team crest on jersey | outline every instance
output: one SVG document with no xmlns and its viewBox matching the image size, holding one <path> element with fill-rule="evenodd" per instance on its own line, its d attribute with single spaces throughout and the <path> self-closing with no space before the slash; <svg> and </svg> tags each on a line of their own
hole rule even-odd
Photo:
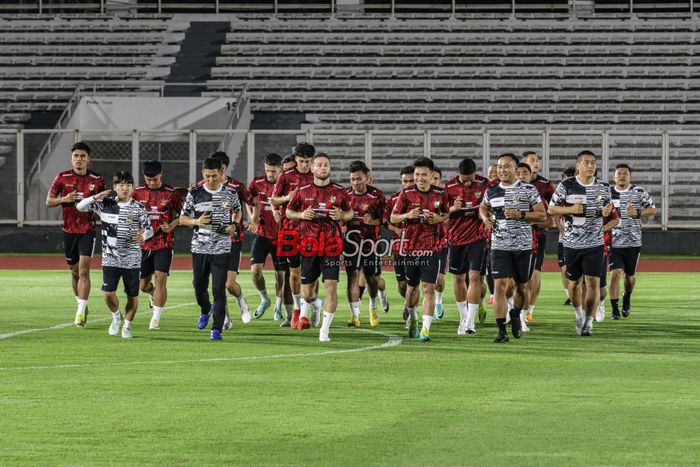
<svg viewBox="0 0 700 467">
<path fill-rule="evenodd" d="M 165 207 L 166 206 L 168 201 L 165 199 L 161 199 L 159 202 L 159 204 L 163 207 Z"/>
<path fill-rule="evenodd" d="M 369 207 L 369 204 L 367 203 L 363 203 L 361 206 L 361 207 L 363 211 L 367 211 Z"/>
<path fill-rule="evenodd" d="M 483 193 L 479 191 L 475 191 L 474 194 L 476 198 L 480 198 L 482 194 Z"/>
<path fill-rule="evenodd" d="M 91 184 L 88 185 L 88 189 L 91 191 L 94 191 L 95 187 L 95 185 L 91 183 Z"/>
<path fill-rule="evenodd" d="M 440 204 L 440 201 L 436 200 L 435 202 L 434 200 L 434 206 L 436 209 L 439 208 Z"/>
<path fill-rule="evenodd" d="M 329 203 L 334 204 L 336 200 L 336 196 L 334 195 L 333 195 L 329 197 Z"/>
<path fill-rule="evenodd" d="M 601 194 L 598 194 L 595 199 L 596 201 L 597 202 L 598 202 L 602 201 L 603 197 Z"/>
<path fill-rule="evenodd" d="M 130 216 L 127 216 L 127 220 L 130 222 L 132 222 L 136 220 L 136 217 L 132 215 L 128 215 Z"/>
<path fill-rule="evenodd" d="M 221 206 L 224 208 L 229 208 L 231 203 L 228 201 L 224 200 L 221 202 Z"/>
</svg>

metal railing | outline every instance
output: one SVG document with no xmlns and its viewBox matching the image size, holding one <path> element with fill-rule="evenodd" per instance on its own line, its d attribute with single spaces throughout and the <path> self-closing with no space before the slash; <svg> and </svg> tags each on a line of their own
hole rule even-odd
<svg viewBox="0 0 700 467">
<path fill-rule="evenodd" d="M 22 225 L 52 225 L 58 223 L 59 210 L 51 210 L 52 219 L 26 216 L 24 206 L 42 204 L 48 187 L 37 188 L 34 184 L 31 193 L 24 190 L 28 176 L 24 171 L 25 140 L 38 134 L 73 133 L 75 137 L 89 141 L 118 142 L 121 146 L 113 156 L 97 153 L 92 158 L 93 167 L 105 175 L 128 166 L 133 172 L 139 170 L 141 144 L 152 142 L 171 146 L 170 155 L 162 161 L 169 165 L 169 177 L 179 180 L 180 186 L 191 185 L 197 180 L 198 168 L 207 151 L 216 150 L 220 143 L 236 136 L 246 142 L 242 151 L 245 156 L 235 161 L 231 168 L 233 176 L 247 182 L 260 173 L 265 154 L 271 150 L 285 155 L 298 141 L 307 140 L 331 155 L 336 177 L 343 177 L 342 172 L 351 160 L 362 159 L 373 169 L 376 184 L 388 191 L 398 189 L 398 170 L 412 158 L 422 155 L 433 157 L 448 175 L 464 156 L 473 157 L 482 172 L 494 162 L 499 152 L 533 149 L 542 154 L 541 173 L 552 179 L 558 179 L 561 170 L 575 162 L 576 153 L 584 149 L 591 149 L 599 156 L 600 178 L 608 181 L 616 163 L 628 163 L 634 168 L 633 179 L 653 192 L 659 212 L 645 227 L 658 228 L 700 228 L 700 190 L 694 188 L 700 184 L 700 157 L 700 137 L 693 131 L 654 131 L 496 130 L 430 130 L 420 129 L 399 131 L 378 128 L 363 130 L 257 130 L 231 129 L 142 131 L 66 130 L 0 130 L 0 134 L 16 135 L 16 214 L 4 212 L 0 223 Z M 7 180 L 0 180 L 0 186 L 15 186 Z M 131 147 L 130 154 L 124 147 Z"/>
</svg>

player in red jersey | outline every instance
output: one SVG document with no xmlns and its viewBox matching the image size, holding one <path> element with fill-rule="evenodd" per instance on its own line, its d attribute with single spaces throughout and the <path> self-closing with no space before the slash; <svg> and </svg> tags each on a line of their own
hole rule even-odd
<svg viewBox="0 0 700 467">
<path fill-rule="evenodd" d="M 545 253 L 546 243 L 546 229 L 554 224 L 550 215 L 544 224 L 537 224 L 533 225 L 538 249 L 534 252 L 535 260 L 530 290 L 530 302 L 526 314 L 526 322 L 533 322 L 533 315 L 537 299 L 540 293 L 541 287 L 541 272 Z M 540 166 L 540 157 L 538 153 L 534 151 L 525 151 L 523 155 L 522 161 L 531 167 L 531 179 L 530 183 L 536 188 L 547 209 L 556 188 L 553 183 L 539 174 Z"/>
<path fill-rule="evenodd" d="M 285 212 L 287 205 L 296 191 L 301 186 L 309 184 L 314 180 L 310 168 L 311 159 L 315 153 L 315 147 L 306 143 L 299 143 L 294 150 L 296 166 L 286 170 L 281 174 L 274 187 L 271 199 L 272 205 L 280 210 L 281 229 L 288 231 L 299 230 L 299 221 L 288 219 Z M 301 258 L 300 254 L 285 256 L 289 267 L 289 281 L 285 281 L 285 287 L 290 287 L 294 305 L 292 316 L 288 315 L 282 324 L 283 327 L 290 326 L 295 329 L 297 327 L 300 314 L 301 302 L 300 298 L 301 290 Z"/>
<path fill-rule="evenodd" d="M 244 236 L 244 230 L 242 222 L 235 225 L 231 234 L 231 250 L 229 260 L 229 265 L 226 284 L 226 289 L 236 300 L 240 310 L 242 322 L 246 324 L 250 323 L 252 319 L 250 311 L 240 286 L 237 282 L 237 276 L 239 272 L 240 264 L 241 249 Z M 230 160 L 226 153 L 222 151 L 217 151 L 210 156 L 221 161 L 223 173 L 221 182 L 227 188 L 233 191 L 238 196 L 241 206 L 245 205 L 250 219 L 252 212 L 252 197 L 245 185 L 234 178 L 231 178 L 226 175 Z M 226 331 L 232 327 L 229 311 L 227 306 L 224 326 Z"/>
<path fill-rule="evenodd" d="M 405 299 L 407 286 L 405 272 L 405 258 L 401 251 L 402 234 L 405 228 L 405 223 L 393 224 L 389 221 L 394 206 L 401 192 L 401 190 L 392 195 L 387 201 L 384 214 L 384 221 L 385 225 L 392 233 L 392 241 L 391 243 L 394 262 L 394 270 L 400 295 L 404 298 L 403 313 L 403 318 L 407 323 L 407 329 L 409 325 L 409 320 L 408 311 Z M 403 190 L 414 185 L 414 170 L 413 166 L 406 166 L 400 170 L 400 178 Z"/>
<path fill-rule="evenodd" d="M 409 314 L 409 337 L 418 337 L 421 342 L 430 342 L 429 330 L 432 322 L 435 304 L 435 285 L 439 271 L 441 270 L 440 255 L 442 233 L 439 225 L 448 218 L 448 205 L 444 190 L 431 185 L 431 175 L 434 165 L 431 159 L 423 157 L 414 162 L 414 173 L 415 185 L 402 190 L 393 208 L 390 220 L 393 224 L 407 223 L 404 235 L 407 244 L 403 246 L 406 257 L 406 276 L 407 286 L 406 297 Z M 416 328 L 417 320 L 416 307 L 418 303 L 419 293 L 418 287 L 421 282 L 424 296 L 422 306 L 423 325 L 419 335 Z"/>
<path fill-rule="evenodd" d="M 441 268 L 439 272 L 437 281 L 435 285 L 435 304 L 434 317 L 439 320 L 443 318 L 444 314 L 444 309 L 442 301 L 445 287 L 445 273 L 447 272 L 448 256 L 448 247 L 447 234 L 449 219 L 438 226 L 441 231 L 441 241 L 440 260 Z M 436 167 L 431 171 L 431 185 L 435 186 L 439 188 L 443 188 L 441 177 L 442 177 L 442 172 L 440 168 Z"/>
<path fill-rule="evenodd" d="M 475 318 L 484 294 L 481 272 L 486 258 L 486 233 L 479 215 L 479 207 L 488 186 L 486 182 L 476 179 L 476 164 L 471 158 L 464 158 L 458 166 L 458 175 L 445 184 L 445 190 L 449 207 L 449 227 L 448 236 L 450 256 L 450 271 L 454 276 L 453 288 L 460 317 L 460 322 L 457 332 L 460 335 L 476 333 Z"/>
<path fill-rule="evenodd" d="M 324 314 L 319 336 L 321 342 L 330 342 L 329 331 L 337 305 L 337 286 L 340 268 L 340 256 L 343 247 L 341 222 L 349 222 L 354 215 L 348 195 L 342 187 L 330 181 L 331 170 L 329 157 L 323 153 L 318 153 L 313 157 L 312 164 L 313 182 L 299 187 L 294 193 L 287 206 L 286 218 L 299 222 L 299 248 L 301 252 L 301 291 L 306 306 L 302 308 L 297 329 L 308 329 L 312 323 L 305 314 L 311 309 L 313 324 L 317 326 L 322 302 L 317 296 L 316 283 L 322 273 L 325 296 Z"/>
<path fill-rule="evenodd" d="M 148 329 L 155 330 L 159 329 L 160 318 L 167 299 L 167 280 L 172 262 L 174 230 L 179 224 L 179 215 L 182 208 L 182 200 L 176 190 L 162 181 L 162 164 L 158 161 L 145 161 L 143 171 L 145 184 L 138 187 L 132 192 L 131 197 L 143 204 L 146 209 L 155 235 L 142 243 L 142 256 L 140 270 L 140 290 L 148 294 L 150 307 L 154 310 Z M 151 279 L 155 273 L 155 285 Z"/>
<path fill-rule="evenodd" d="M 267 294 L 263 270 L 267 255 L 271 257 L 275 273 L 275 291 L 274 320 L 283 320 L 282 309 L 282 303 L 284 299 L 284 288 L 286 261 L 276 255 L 276 241 L 278 234 L 279 226 L 273 215 L 275 211 L 270 200 L 274 186 L 281 173 L 282 159 L 278 154 L 270 153 L 265 157 L 264 168 L 265 174 L 257 177 L 250 184 L 249 191 L 255 203 L 249 229 L 256 234 L 251 251 L 251 270 L 253 282 L 261 298 L 261 302 L 254 314 L 254 319 L 259 319 L 272 303 Z M 284 303 L 291 309 L 287 310 L 291 313 L 292 304 L 291 293 Z"/>
<path fill-rule="evenodd" d="M 105 190 L 105 180 L 98 174 L 88 169 L 91 152 L 90 146 L 83 142 L 76 142 L 71 149 L 71 169 L 59 173 L 55 178 L 49 190 L 46 200 L 46 206 L 50 208 L 61 206 L 63 217 L 63 236 L 66 261 L 71 272 L 71 284 L 77 304 L 77 309 L 75 319 L 75 326 L 84 327 L 88 313 L 88 299 L 91 287 L 90 276 L 90 261 L 94 252 L 95 238 L 95 215 L 91 212 L 81 212 L 77 210 L 76 203 L 82 200 Z"/>
<path fill-rule="evenodd" d="M 369 189 L 369 169 L 363 161 L 355 161 L 350 164 L 349 171 L 351 186 L 346 189 L 354 215 L 347 225 L 344 247 L 345 268 L 348 276 L 347 295 L 351 311 L 351 316 L 347 326 L 360 327 L 360 298 L 359 281 L 360 271 L 363 273 L 369 293 L 370 323 L 373 328 L 379 325 L 379 319 L 377 310 L 378 288 L 377 277 L 380 266 L 380 260 L 376 248 L 380 236 L 379 227 L 382 221 L 386 201 L 383 193 L 375 188 Z"/>
</svg>

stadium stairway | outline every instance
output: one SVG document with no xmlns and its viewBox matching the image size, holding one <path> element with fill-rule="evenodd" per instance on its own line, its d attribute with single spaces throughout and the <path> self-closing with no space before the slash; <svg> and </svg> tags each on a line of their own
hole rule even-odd
<svg viewBox="0 0 700 467">
<path fill-rule="evenodd" d="M 170 70 L 170 75 L 166 78 L 166 82 L 192 83 L 199 82 L 205 83 L 211 73 L 211 69 L 216 63 L 216 58 L 219 54 L 222 45 L 226 39 L 226 34 L 230 29 L 230 22 L 191 22 L 183 41 L 180 45 L 180 50 L 175 57 L 175 61 Z M 201 86 L 184 86 L 182 87 L 166 87 L 165 96 L 200 96 L 205 87 Z"/>
</svg>

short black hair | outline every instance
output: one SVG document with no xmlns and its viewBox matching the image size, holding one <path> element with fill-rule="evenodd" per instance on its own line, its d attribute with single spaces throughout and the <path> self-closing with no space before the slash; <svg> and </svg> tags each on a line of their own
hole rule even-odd
<svg viewBox="0 0 700 467">
<path fill-rule="evenodd" d="M 577 162 L 581 161 L 581 159 L 585 156 L 591 156 L 595 159 L 597 159 L 596 155 L 591 151 L 589 150 L 583 150 L 585 151 L 581 151 L 577 156 Z"/>
<path fill-rule="evenodd" d="M 632 174 L 632 170 L 630 166 L 627 164 L 622 163 L 615 166 L 615 170 L 622 169 L 626 169 L 628 170 L 630 174 Z"/>
<path fill-rule="evenodd" d="M 282 162 L 282 157 L 275 153 L 270 153 L 266 155 L 265 159 L 264 164 L 274 166 L 281 166 Z"/>
<path fill-rule="evenodd" d="M 411 174 L 415 173 L 414 172 L 414 167 L 411 165 L 407 165 L 409 166 L 405 166 L 401 169 L 400 174 L 401 176 Z"/>
<path fill-rule="evenodd" d="M 149 177 L 154 177 L 161 173 L 162 173 L 162 165 L 160 161 L 154 160 L 144 162 L 143 172 L 144 176 Z"/>
<path fill-rule="evenodd" d="M 330 163 L 330 158 L 326 153 L 320 152 L 315 154 L 314 154 L 312 158 L 312 162 L 319 158 L 325 158 L 329 160 Z"/>
<path fill-rule="evenodd" d="M 515 163 L 516 165 L 521 162 L 520 161 L 516 155 L 512 153 L 502 153 L 497 159 L 497 161 L 501 159 L 502 158 L 506 158 L 504 157 L 511 158 Z"/>
<path fill-rule="evenodd" d="M 426 167 L 432 172 L 435 168 L 434 162 L 429 158 L 427 157 L 421 157 L 416 160 L 415 160 L 413 164 L 413 168 Z"/>
<path fill-rule="evenodd" d="M 524 168 L 528 170 L 528 172 L 532 173 L 532 170 L 529 164 L 520 162 L 520 163 L 517 164 L 516 169 L 519 168 Z"/>
<path fill-rule="evenodd" d="M 226 165 L 228 167 L 230 164 L 230 159 L 227 154 L 223 151 L 217 151 L 212 154 L 211 154 L 210 158 L 212 158 L 216 159 L 220 161 L 222 165 Z"/>
<path fill-rule="evenodd" d="M 115 173 L 113 177 L 113 184 L 125 183 L 133 185 L 134 181 L 133 176 L 127 171 L 120 171 L 116 173 Z"/>
<path fill-rule="evenodd" d="M 89 157 L 91 154 L 91 149 L 89 145 L 81 141 L 74 143 L 71 148 L 71 153 L 75 151 L 76 150 L 81 150 L 86 152 Z"/>
<path fill-rule="evenodd" d="M 474 161 L 470 158 L 464 158 L 459 164 L 458 168 L 458 172 L 463 175 L 470 175 L 476 172 L 476 165 Z"/>
<path fill-rule="evenodd" d="M 305 142 L 303 142 L 294 147 L 294 155 L 306 158 L 313 158 L 316 152 L 316 150 L 314 146 Z"/>
<path fill-rule="evenodd" d="M 442 175 L 442 171 L 439 167 L 435 166 L 432 170 L 433 172 L 437 172 L 441 177 Z"/>
<path fill-rule="evenodd" d="M 292 163 L 296 163 L 295 159 L 293 154 L 287 156 L 282 160 L 282 164 Z"/>
<path fill-rule="evenodd" d="M 205 160 L 203 164 L 203 170 L 221 170 L 222 168 L 222 162 L 218 158 L 210 157 L 206 159 Z"/>
<path fill-rule="evenodd" d="M 538 157 L 539 160 L 540 156 L 539 155 L 536 151 L 530 150 L 523 152 L 522 157 L 524 159 L 528 157 L 530 155 L 534 155 Z"/>
<path fill-rule="evenodd" d="M 364 176 L 369 174 L 369 169 L 365 163 L 364 161 L 357 160 L 351 162 L 348 169 L 348 172 L 351 173 L 359 171 L 363 172 Z"/>
<path fill-rule="evenodd" d="M 565 169 L 562 173 L 562 178 L 570 178 L 575 176 L 576 172 L 576 168 L 572 166 Z"/>
</svg>

